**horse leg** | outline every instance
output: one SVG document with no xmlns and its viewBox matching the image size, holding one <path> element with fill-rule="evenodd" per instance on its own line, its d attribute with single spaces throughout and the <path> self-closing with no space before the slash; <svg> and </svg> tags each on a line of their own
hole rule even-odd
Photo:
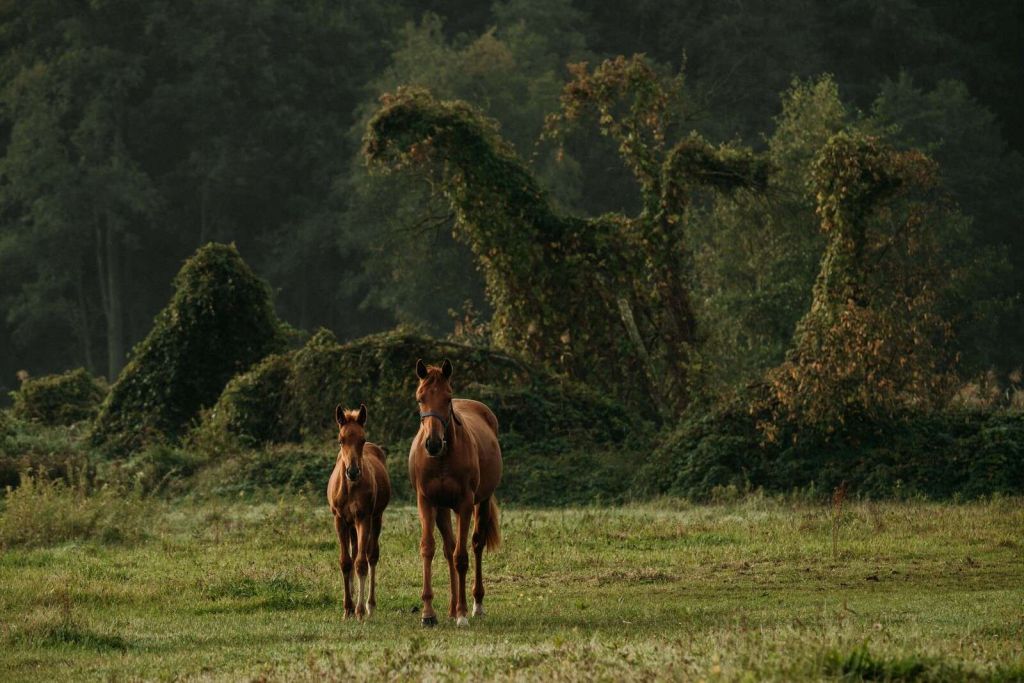
<svg viewBox="0 0 1024 683">
<path fill-rule="evenodd" d="M 350 552 L 350 541 L 351 529 L 339 516 L 335 514 L 334 519 L 336 532 L 338 536 L 340 548 L 339 561 L 344 583 L 344 601 L 343 605 L 345 618 L 351 617 L 353 613 L 353 605 L 351 593 L 351 577 L 353 562 Z"/>
<path fill-rule="evenodd" d="M 449 618 L 456 619 L 457 590 L 455 560 L 454 555 L 455 541 L 450 512 L 446 509 L 438 509 L 436 524 L 440 532 L 443 543 L 443 551 L 449 568 L 450 588 Z"/>
<path fill-rule="evenodd" d="M 484 616 L 483 600 L 485 592 L 483 584 L 482 571 L 482 559 L 485 546 L 485 536 L 483 530 L 490 522 L 489 518 L 490 512 L 490 499 L 488 498 L 476 505 L 474 509 L 474 532 L 472 538 L 472 543 L 475 559 L 475 580 L 473 593 L 474 599 L 473 616 Z"/>
<path fill-rule="evenodd" d="M 470 496 L 457 509 L 458 523 L 454 555 L 456 568 L 458 573 L 458 600 L 456 610 L 456 625 L 461 627 L 470 625 L 467 615 L 468 609 L 466 594 L 466 575 L 469 563 L 467 547 L 467 539 L 473 511 L 473 502 Z"/>
<path fill-rule="evenodd" d="M 375 582 L 376 568 L 379 558 L 379 538 L 382 526 L 382 514 L 373 518 L 372 525 L 371 540 L 368 553 L 369 569 L 369 596 L 367 604 L 367 615 L 372 615 L 376 608 L 375 591 Z"/>
<path fill-rule="evenodd" d="M 368 597 L 366 591 L 366 585 L 369 565 L 368 560 L 368 549 L 372 528 L 372 518 L 364 517 L 356 522 L 356 527 L 358 538 L 358 543 L 355 566 L 359 584 L 359 592 L 356 604 L 356 616 L 361 619 L 365 617 L 367 613 L 366 605 Z"/>
<path fill-rule="evenodd" d="M 423 588 L 421 596 L 423 603 L 421 618 L 423 626 L 433 626 L 437 624 L 437 619 L 432 605 L 433 593 L 431 585 L 431 565 L 435 550 L 435 543 L 433 535 L 433 529 L 435 522 L 436 510 L 423 496 L 419 496 L 417 501 L 422 533 L 420 545 L 420 551 L 423 562 Z"/>
</svg>

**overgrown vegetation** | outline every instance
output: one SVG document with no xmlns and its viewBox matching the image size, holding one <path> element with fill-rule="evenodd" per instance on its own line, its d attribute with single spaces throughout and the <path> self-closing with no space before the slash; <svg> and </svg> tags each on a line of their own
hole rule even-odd
<svg viewBox="0 0 1024 683">
<path fill-rule="evenodd" d="M 95 417 L 103 400 L 108 392 L 108 387 L 102 379 L 93 377 L 82 367 L 62 374 L 28 379 L 24 381 L 18 391 L 13 393 L 14 402 L 12 412 L 15 417 L 39 422 L 49 425 L 68 425 Z"/>
<path fill-rule="evenodd" d="M 230 379 L 269 354 L 281 350 L 285 342 L 284 331 L 271 306 L 268 288 L 247 266 L 234 246 L 210 243 L 197 251 L 183 266 L 174 281 L 174 296 L 155 320 L 151 332 L 132 352 L 132 357 L 105 400 L 93 427 L 92 442 L 114 452 L 127 453 L 150 441 L 177 441 L 188 431 L 201 408 L 212 405 Z"/>
</svg>

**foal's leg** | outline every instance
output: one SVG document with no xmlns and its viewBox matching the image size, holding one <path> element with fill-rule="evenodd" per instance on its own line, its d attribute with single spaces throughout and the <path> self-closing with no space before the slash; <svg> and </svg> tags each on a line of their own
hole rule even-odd
<svg viewBox="0 0 1024 683">
<path fill-rule="evenodd" d="M 490 511 L 490 499 L 488 498 L 476 505 L 474 509 L 474 532 L 472 538 L 472 545 L 475 557 L 475 581 L 473 593 L 474 599 L 473 616 L 484 616 L 483 600 L 485 595 L 482 576 L 482 558 L 485 545 L 485 536 L 481 528 L 494 521 L 489 519 Z"/>
<path fill-rule="evenodd" d="M 344 588 L 344 617 L 349 618 L 353 612 L 353 605 L 351 593 L 351 576 L 353 561 L 350 552 L 350 542 L 351 528 L 342 520 L 338 514 L 334 518 L 335 527 L 339 542 L 340 548 L 339 562 L 343 578 Z"/>
<path fill-rule="evenodd" d="M 382 527 L 382 514 L 373 518 L 373 525 L 371 535 L 371 542 L 368 553 L 369 569 L 369 596 L 367 604 L 367 614 L 372 615 L 376 608 L 375 591 L 375 584 L 376 568 L 379 558 L 379 539 Z"/>
<path fill-rule="evenodd" d="M 473 510 L 472 494 L 460 504 L 457 511 L 458 521 L 455 551 L 454 550 L 455 563 L 458 574 L 458 599 L 456 611 L 456 626 L 469 626 L 469 621 L 467 616 L 468 610 L 466 595 L 466 575 L 469 563 L 467 547 L 467 541 Z"/>
<path fill-rule="evenodd" d="M 365 517 L 357 521 L 356 526 L 358 537 L 358 545 L 355 563 L 355 567 L 359 585 L 359 593 L 355 612 L 357 617 L 361 619 L 367 614 L 367 605 L 366 583 L 369 565 L 368 558 L 368 549 L 372 532 L 372 517 Z"/>
<path fill-rule="evenodd" d="M 435 550 L 435 543 L 433 535 L 433 529 L 435 522 L 436 509 L 422 496 L 418 496 L 417 504 L 421 525 L 421 533 L 420 551 L 423 562 L 423 588 L 421 596 L 423 601 L 422 614 L 422 625 L 427 626 L 433 626 L 437 624 L 437 619 L 432 605 L 433 593 L 431 585 L 431 565 Z"/>
<path fill-rule="evenodd" d="M 436 524 L 440 532 L 443 543 L 443 552 L 449 568 L 450 588 L 449 618 L 456 619 L 457 591 L 457 578 L 454 555 L 455 539 L 449 510 L 441 508 L 437 512 Z"/>
</svg>

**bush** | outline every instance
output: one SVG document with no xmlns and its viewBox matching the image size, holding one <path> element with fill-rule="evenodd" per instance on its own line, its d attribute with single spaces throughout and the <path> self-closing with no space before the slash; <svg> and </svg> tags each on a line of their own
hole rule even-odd
<svg viewBox="0 0 1024 683">
<path fill-rule="evenodd" d="M 342 345 L 331 332 L 321 329 L 300 349 L 281 356 L 272 357 L 231 381 L 203 422 L 201 438 L 209 443 L 226 438 L 244 446 L 329 438 L 335 430 L 334 409 L 338 403 L 352 407 L 365 402 L 369 412 L 369 438 L 376 443 L 391 444 L 413 435 L 418 427 L 414 397 L 417 381 L 414 369 L 417 358 L 438 362 L 445 356 L 455 364 L 454 384 L 458 396 L 473 397 L 470 387 L 479 384 L 518 385 L 528 382 L 532 374 L 520 361 L 495 351 L 398 332 L 373 335 Z"/>
<path fill-rule="evenodd" d="M 691 418 L 667 434 L 634 484 L 633 493 L 639 496 L 666 494 L 707 500 L 716 488 L 733 486 L 741 490 L 760 488 L 777 493 L 809 488 L 826 495 L 845 480 L 851 493 L 874 498 L 921 496 L 930 498 L 975 497 L 996 494 L 1019 494 L 1024 491 L 1024 412 L 985 413 L 944 411 L 904 415 L 892 421 L 861 424 L 830 433 L 784 425 L 776 441 L 768 442 L 755 426 L 755 419 L 738 406 Z"/>
<path fill-rule="evenodd" d="M 49 481 L 30 475 L 24 477 L 19 488 L 8 493 L 3 511 L 0 515 L 0 548 L 47 546 L 65 542 L 90 540 L 105 543 L 125 543 L 135 541 L 143 536 L 146 522 L 152 516 L 147 507 L 152 504 L 116 488 L 108 487 L 90 491 L 83 476 L 77 483 L 69 484 L 63 481 Z"/>
<path fill-rule="evenodd" d="M 229 491 L 281 487 L 325 486 L 335 459 L 333 408 L 338 402 L 350 407 L 365 401 L 369 410 L 368 439 L 385 447 L 396 500 L 411 501 L 406 462 L 410 441 L 418 428 L 414 395 L 417 380 L 413 368 L 418 357 L 434 362 L 446 357 L 456 366 L 453 381 L 457 396 L 484 401 L 498 416 L 506 474 L 498 494 L 505 500 L 533 504 L 586 503 L 621 500 L 629 487 L 635 454 L 648 451 L 652 426 L 582 385 L 548 375 L 506 355 L 490 350 L 398 332 L 375 335 L 340 345 L 331 333 L 321 329 L 300 350 L 270 357 L 229 383 L 217 404 L 207 414 L 194 442 L 201 450 L 218 454 L 218 464 L 200 476 L 204 490 Z"/>
<path fill-rule="evenodd" d="M 83 367 L 65 373 L 24 380 L 18 392 L 11 392 L 14 402 L 12 410 L 14 416 L 21 419 L 36 421 L 48 425 L 66 425 L 95 417 L 103 400 L 108 392 L 108 388 L 104 380 L 92 376 Z"/>
<path fill-rule="evenodd" d="M 121 455 L 151 441 L 177 441 L 185 434 L 202 408 L 214 404 L 230 379 L 273 352 L 283 350 L 286 335 L 271 306 L 268 287 L 246 266 L 234 246 L 210 244 L 198 250 L 184 265 L 174 281 L 175 292 L 168 306 L 159 313 L 148 336 L 133 349 L 132 358 L 119 376 L 94 423 L 93 443 Z"/>
</svg>

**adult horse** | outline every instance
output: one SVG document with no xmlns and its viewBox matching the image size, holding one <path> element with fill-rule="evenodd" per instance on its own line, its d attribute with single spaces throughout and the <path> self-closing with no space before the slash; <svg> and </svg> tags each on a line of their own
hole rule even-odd
<svg viewBox="0 0 1024 683">
<path fill-rule="evenodd" d="M 448 562 L 451 587 L 449 614 L 460 627 L 469 625 L 465 585 L 469 562 L 466 546 L 471 516 L 475 522 L 472 545 L 475 557 L 474 616 L 483 616 L 482 556 L 484 549 L 495 549 L 500 541 L 498 508 L 493 494 L 501 478 L 502 460 L 497 436 L 498 424 L 493 412 L 483 403 L 466 399 L 454 399 L 450 380 L 453 370 L 452 365 L 446 358 L 440 366 L 426 366 L 420 359 L 415 366 L 419 380 L 415 398 L 419 406 L 420 428 L 412 442 L 409 457 L 410 479 L 415 489 L 422 533 L 420 548 L 423 563 L 422 622 L 424 626 L 434 626 L 437 620 L 432 604 L 431 565 L 435 550 L 433 530 L 435 523 L 442 537 L 444 554 Z M 455 512 L 457 525 L 453 534 L 450 510 Z"/>
<path fill-rule="evenodd" d="M 344 410 L 338 405 L 335 414 L 339 430 L 338 439 L 340 446 L 335 466 L 328 483 L 327 496 L 332 513 L 340 547 L 339 561 L 344 581 L 344 615 L 346 619 L 353 614 L 352 586 L 351 577 L 354 564 L 359 583 L 359 595 L 353 612 L 359 618 L 371 615 L 375 608 L 375 580 L 383 513 L 390 499 L 391 487 L 383 453 L 379 447 L 366 441 L 365 426 L 367 415 L 366 406 L 361 404 L 359 410 Z M 367 573 L 369 573 L 369 594 L 365 593 Z"/>
</svg>

